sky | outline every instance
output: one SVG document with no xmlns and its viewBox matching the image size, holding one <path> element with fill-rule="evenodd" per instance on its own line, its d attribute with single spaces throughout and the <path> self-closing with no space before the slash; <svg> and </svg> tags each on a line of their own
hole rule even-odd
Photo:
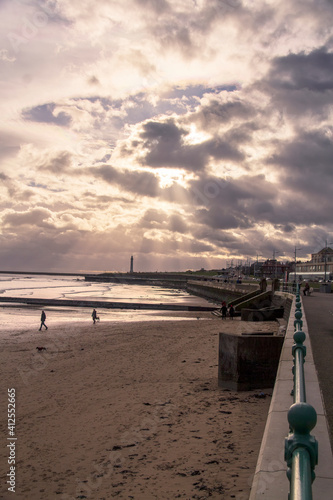
<svg viewBox="0 0 333 500">
<path fill-rule="evenodd" d="M 0 207 L 0 270 L 71 272 L 129 271 L 132 254 L 135 271 L 180 271 L 190 269 L 220 269 L 230 264 L 273 258 L 284 261 L 296 259 L 304 260 L 333 242 L 333 31 L 333 0 L 28 0 L 0 0 Z"/>
</svg>

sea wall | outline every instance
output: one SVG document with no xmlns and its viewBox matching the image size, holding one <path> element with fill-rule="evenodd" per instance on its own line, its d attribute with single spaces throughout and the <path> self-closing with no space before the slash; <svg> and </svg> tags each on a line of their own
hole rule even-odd
<svg viewBox="0 0 333 500">
<path fill-rule="evenodd" d="M 219 303 L 223 300 L 229 303 L 242 296 L 254 291 L 258 290 L 258 285 L 236 284 L 223 284 L 223 285 L 211 283 L 199 282 L 195 280 L 190 280 L 192 281 L 188 281 L 186 289 L 189 293 L 214 300 L 215 302 Z"/>
</svg>

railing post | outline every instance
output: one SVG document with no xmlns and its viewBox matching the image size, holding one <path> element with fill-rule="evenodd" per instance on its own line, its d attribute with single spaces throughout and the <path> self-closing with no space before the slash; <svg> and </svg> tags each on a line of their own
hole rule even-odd
<svg viewBox="0 0 333 500">
<path fill-rule="evenodd" d="M 296 296 L 296 306 L 294 326 L 295 330 L 294 337 L 295 344 L 291 347 L 294 360 L 293 372 L 294 384 L 293 391 L 294 403 L 290 408 L 288 412 L 288 419 L 290 431 L 288 436 L 285 440 L 285 458 L 288 467 L 287 474 L 290 484 L 290 489 L 289 500 L 312 500 L 312 483 L 315 477 L 314 469 L 318 462 L 318 444 L 314 436 L 310 436 L 310 431 L 315 427 L 317 420 L 317 415 L 315 410 L 310 404 L 306 403 L 306 390 L 304 372 L 304 365 L 306 353 L 306 347 L 304 343 L 306 336 L 302 329 L 303 326 L 299 286 L 298 284 Z"/>
<path fill-rule="evenodd" d="M 315 409 L 307 403 L 294 403 L 290 408 L 288 412 L 288 421 L 292 431 L 285 441 L 285 458 L 288 467 L 287 474 L 290 484 L 290 491 L 289 500 L 312 500 L 312 490 L 311 485 L 315 477 L 314 469 L 318 462 L 318 444 L 314 436 L 310 436 L 310 431 L 315 427 L 317 420 L 317 415 Z"/>
</svg>

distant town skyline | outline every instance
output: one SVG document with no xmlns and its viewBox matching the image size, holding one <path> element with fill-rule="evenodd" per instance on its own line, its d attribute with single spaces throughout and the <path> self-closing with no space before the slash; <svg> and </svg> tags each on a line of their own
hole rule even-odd
<svg viewBox="0 0 333 500">
<path fill-rule="evenodd" d="M 129 271 L 131 254 L 134 258 L 134 271 L 181 271 L 189 269 L 221 269 L 227 261 L 270 259 L 275 251 L 277 259 L 293 260 L 296 247 L 298 260 L 305 260 L 333 241 L 332 213 L 333 105 L 333 5 L 331 0 L 257 0 L 117 0 L 106 2 L 102 0 L 0 0 L 1 28 L 0 63 L 1 80 L 0 179 L 0 270 L 84 272 Z"/>
</svg>

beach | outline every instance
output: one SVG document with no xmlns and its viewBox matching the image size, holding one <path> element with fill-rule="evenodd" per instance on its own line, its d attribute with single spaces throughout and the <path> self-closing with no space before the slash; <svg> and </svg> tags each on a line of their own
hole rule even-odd
<svg viewBox="0 0 333 500">
<path fill-rule="evenodd" d="M 14 388 L 16 401 L 15 456 L 15 494 L 7 490 L 8 456 L 7 419 L 1 418 L 1 499 L 90 499 L 99 500 L 112 498 L 145 500 L 154 499 L 231 499 L 244 500 L 248 497 L 269 407 L 271 391 L 232 392 L 218 387 L 218 335 L 220 331 L 248 332 L 252 328 L 272 331 L 273 323 L 246 323 L 236 320 L 222 321 L 208 313 L 187 313 L 186 321 L 174 314 L 174 319 L 150 321 L 79 323 L 69 321 L 60 323 L 40 332 L 37 327 L 2 333 L 0 361 L 3 372 L 1 392 L 7 396 L 7 388 Z M 40 353 L 35 347 L 46 347 Z"/>
</svg>

